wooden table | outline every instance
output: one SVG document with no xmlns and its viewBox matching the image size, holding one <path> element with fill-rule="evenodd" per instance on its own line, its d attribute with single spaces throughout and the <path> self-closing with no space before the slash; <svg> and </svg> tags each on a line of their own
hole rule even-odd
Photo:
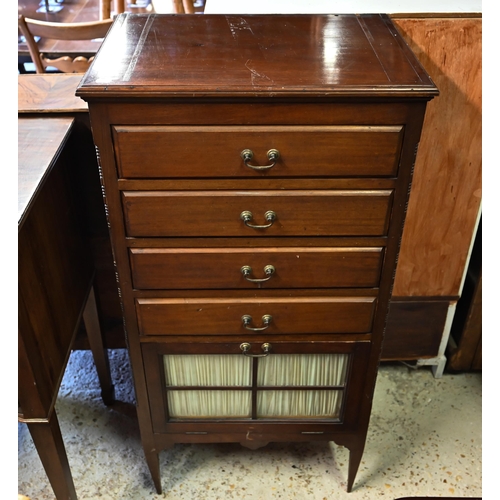
<svg viewBox="0 0 500 500">
<path fill-rule="evenodd" d="M 69 113 L 88 113 L 88 108 L 87 103 L 75 95 L 76 88 L 82 77 L 82 74 L 26 74 L 22 75 L 18 75 L 18 114 L 34 113 L 38 114 Z"/>
<path fill-rule="evenodd" d="M 82 204 L 79 198 L 78 181 L 74 176 L 79 160 L 73 156 L 75 138 L 72 134 L 76 121 L 73 116 L 47 118 L 19 117 L 18 122 L 18 361 L 18 381 L 19 421 L 27 424 L 45 470 L 58 500 L 76 499 L 76 494 L 55 409 L 58 391 L 77 332 L 83 320 L 94 358 L 105 404 L 114 402 L 114 390 L 111 380 L 108 357 L 103 344 L 93 286 L 95 272 L 88 241 L 82 229 Z"/>
</svg>

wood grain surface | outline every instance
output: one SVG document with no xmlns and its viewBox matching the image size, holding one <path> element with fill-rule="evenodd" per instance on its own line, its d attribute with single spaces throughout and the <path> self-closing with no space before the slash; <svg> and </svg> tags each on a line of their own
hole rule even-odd
<svg viewBox="0 0 500 500">
<path fill-rule="evenodd" d="M 53 113 L 57 112 L 74 113 L 88 112 L 88 106 L 86 102 L 75 96 L 75 90 L 83 75 L 79 74 L 23 74 L 18 76 L 18 113 Z"/>
<path fill-rule="evenodd" d="M 85 77 L 77 93 L 89 97 L 93 95 L 120 96 L 156 96 L 167 93 L 172 97 L 231 96 L 333 96 L 378 96 L 382 94 L 428 98 L 437 94 L 434 84 L 397 34 L 386 16 L 376 15 L 317 16 L 297 15 L 273 16 L 270 23 L 267 16 L 183 16 L 183 31 L 177 30 L 178 16 L 170 15 L 133 16 L 122 14 L 117 17 L 104 42 L 100 54 Z"/>
<path fill-rule="evenodd" d="M 415 170 L 393 293 L 394 296 L 458 296 L 481 201 L 482 169 L 482 75 L 481 42 L 482 20 L 478 18 L 395 19 L 394 22 L 440 90 L 440 95 L 428 104 Z"/>
<path fill-rule="evenodd" d="M 49 121 L 36 118 L 19 118 L 18 124 L 18 223 L 20 228 L 30 208 L 36 199 L 36 194 L 42 186 L 44 180 L 50 172 L 51 167 L 57 159 L 68 137 L 74 122 L 74 117 L 54 118 Z"/>
</svg>

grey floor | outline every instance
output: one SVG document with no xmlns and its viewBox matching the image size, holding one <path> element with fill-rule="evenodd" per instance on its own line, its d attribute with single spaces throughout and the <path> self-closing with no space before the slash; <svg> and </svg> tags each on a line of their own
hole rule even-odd
<svg viewBox="0 0 500 500">
<path fill-rule="evenodd" d="M 156 494 L 143 457 L 138 428 L 133 409 L 134 395 L 130 380 L 130 369 L 126 350 L 111 350 L 110 359 L 118 404 L 107 408 L 100 399 L 100 391 L 91 355 L 88 351 L 75 351 L 70 358 L 56 407 L 79 499 L 127 500 L 152 499 L 313 499 L 323 500 L 393 499 L 408 496 L 463 497 L 482 497 L 482 378 L 480 373 L 446 374 L 440 379 L 434 379 L 430 368 L 410 369 L 403 365 L 383 365 L 379 371 L 366 448 L 352 493 L 345 493 L 348 451 L 332 443 L 274 444 L 252 451 L 235 444 L 179 445 L 160 454 L 163 494 Z M 53 494 L 26 426 L 18 424 L 18 492 L 36 500 L 54 499 Z"/>
</svg>

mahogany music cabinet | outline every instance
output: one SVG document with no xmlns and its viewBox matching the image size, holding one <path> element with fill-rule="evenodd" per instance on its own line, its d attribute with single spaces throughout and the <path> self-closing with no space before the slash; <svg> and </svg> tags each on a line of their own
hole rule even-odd
<svg viewBox="0 0 500 500">
<path fill-rule="evenodd" d="M 418 143 L 427 102 L 439 92 L 386 15 L 302 15 L 194 16 L 121 14 L 116 19 L 92 65 L 77 89 L 77 95 L 88 101 L 115 261 L 136 393 L 138 417 L 145 454 L 157 491 L 161 492 L 158 452 L 179 443 L 237 442 L 254 449 L 274 441 L 332 440 L 350 449 L 347 489 L 351 490 L 364 448 L 383 335 Z"/>
</svg>

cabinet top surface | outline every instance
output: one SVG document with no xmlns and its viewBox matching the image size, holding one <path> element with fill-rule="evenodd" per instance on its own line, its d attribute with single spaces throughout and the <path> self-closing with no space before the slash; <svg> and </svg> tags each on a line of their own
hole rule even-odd
<svg viewBox="0 0 500 500">
<path fill-rule="evenodd" d="M 436 87 L 386 15 L 302 15 L 196 15 L 122 14 L 117 17 L 91 67 L 82 80 L 76 94 L 85 99 L 108 97 L 152 97 L 156 96 L 179 97 L 254 97 L 397 96 L 430 98 L 438 93 Z"/>
</svg>

